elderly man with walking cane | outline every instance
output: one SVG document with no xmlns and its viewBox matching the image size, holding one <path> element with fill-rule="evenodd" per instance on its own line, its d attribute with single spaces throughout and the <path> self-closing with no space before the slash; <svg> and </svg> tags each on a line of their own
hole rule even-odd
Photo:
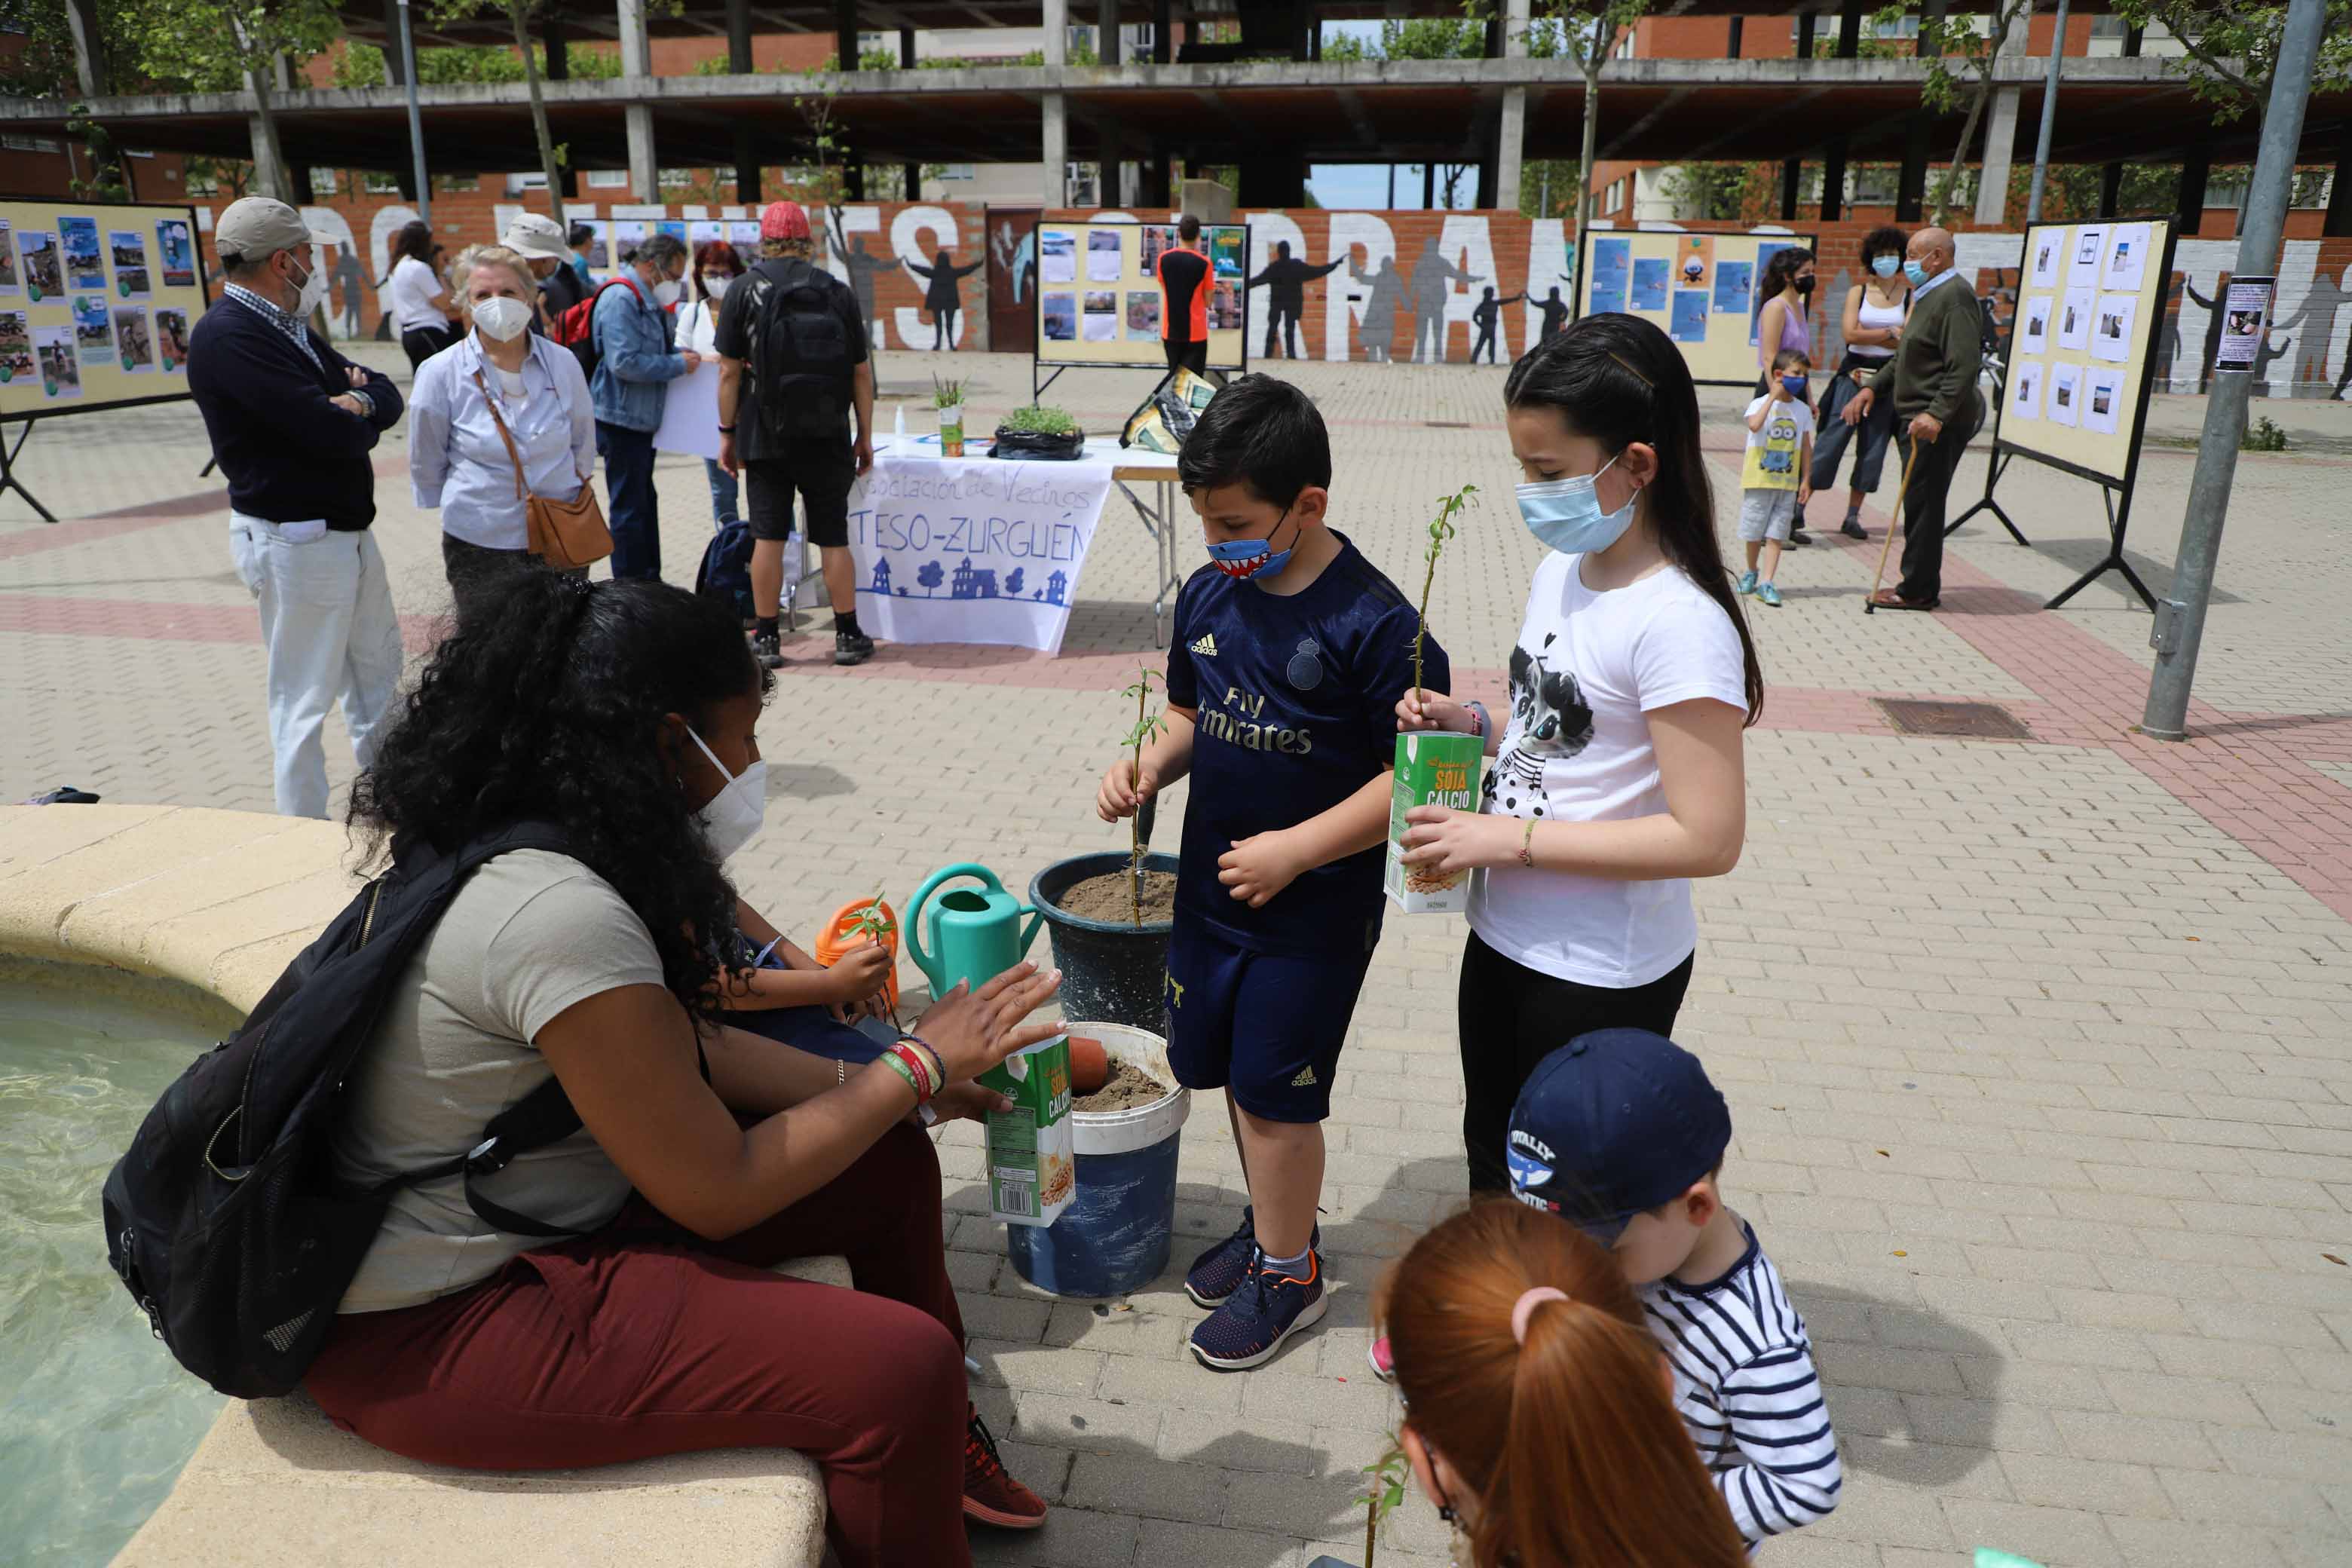
<svg viewBox="0 0 2352 1568">
<path fill-rule="evenodd" d="M 1905 492 L 1898 500 L 1906 531 L 1902 579 L 1894 589 L 1873 591 L 1868 607 L 1931 612 L 1939 605 L 1948 489 L 1967 444 L 1981 424 L 1982 408 L 1976 386 L 1983 357 L 1981 319 L 1973 289 L 1956 273 L 1954 239 L 1944 228 L 1921 228 L 1908 243 L 1905 270 L 1913 289 L 1911 311 L 1894 361 L 1891 390 L 1874 384 L 1848 401 L 1843 416 L 1853 424 L 1866 418 L 1877 395 L 1891 395 L 1905 468 Z"/>
</svg>

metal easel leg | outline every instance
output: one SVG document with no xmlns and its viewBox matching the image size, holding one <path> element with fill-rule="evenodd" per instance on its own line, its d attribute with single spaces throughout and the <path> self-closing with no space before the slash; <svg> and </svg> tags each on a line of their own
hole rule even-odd
<svg viewBox="0 0 2352 1568">
<path fill-rule="evenodd" d="M 2058 609 L 2084 588 L 2111 569 L 2119 573 L 2152 614 L 2156 610 L 2155 597 L 2126 561 L 2123 551 L 2124 523 L 2116 512 L 2113 489 L 2102 486 L 2102 494 L 2109 517 L 2110 548 L 2105 556 L 2060 594 L 2046 603 L 2045 609 Z"/>
<path fill-rule="evenodd" d="M 16 461 L 34 427 L 35 421 L 26 418 L 12 445 L 0 434 L 0 496 L 12 489 L 21 496 L 45 523 L 54 524 L 58 521 L 32 493 L 15 474 Z"/>
<path fill-rule="evenodd" d="M 1978 512 L 1989 510 L 1998 519 L 2019 545 L 2027 547 L 2030 543 L 2016 524 L 1994 497 L 1994 488 L 2012 458 L 1997 454 L 1989 468 L 1985 492 L 1980 499 L 1947 525 L 1944 535 L 1948 538 Z"/>
</svg>

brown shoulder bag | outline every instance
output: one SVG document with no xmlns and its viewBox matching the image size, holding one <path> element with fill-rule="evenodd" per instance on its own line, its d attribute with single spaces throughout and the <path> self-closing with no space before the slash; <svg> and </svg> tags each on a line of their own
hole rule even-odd
<svg viewBox="0 0 2352 1568">
<path fill-rule="evenodd" d="M 498 399 L 478 369 L 473 377 L 481 391 L 515 468 L 517 499 L 526 503 L 527 551 L 557 570 L 581 570 L 614 553 L 614 541 L 593 493 L 593 481 L 583 477 L 578 494 L 567 500 L 528 494 L 520 453 L 499 410 Z"/>
</svg>

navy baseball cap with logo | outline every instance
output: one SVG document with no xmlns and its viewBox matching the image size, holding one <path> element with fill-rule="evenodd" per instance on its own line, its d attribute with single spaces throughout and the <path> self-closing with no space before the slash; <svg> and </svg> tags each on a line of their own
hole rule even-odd
<svg viewBox="0 0 2352 1568">
<path fill-rule="evenodd" d="M 1560 1215 L 1604 1245 L 1612 1245 L 1634 1215 L 1666 1204 L 1718 1167 L 1732 1135 L 1728 1107 L 1696 1057 L 1662 1036 L 1643 1029 L 1618 1028 L 1587 1032 L 1545 1058 L 1522 1089 L 1509 1121 L 1507 1158 L 1513 1194 L 1525 1204 Z"/>
</svg>

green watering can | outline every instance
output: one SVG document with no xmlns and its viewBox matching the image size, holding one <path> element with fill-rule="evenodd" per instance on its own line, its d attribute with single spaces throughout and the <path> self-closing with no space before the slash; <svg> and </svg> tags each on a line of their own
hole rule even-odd
<svg viewBox="0 0 2352 1568">
<path fill-rule="evenodd" d="M 968 981 L 975 989 L 1018 962 L 1033 942 L 1045 918 L 1037 910 L 1018 904 L 992 869 L 969 861 L 947 867 L 929 875 L 912 898 L 905 920 L 909 952 L 928 981 L 934 999 L 944 995 L 958 984 Z M 930 900 L 943 884 L 967 878 L 978 879 L 982 888 L 959 887 Z M 930 903 L 930 919 L 924 920 L 926 905 Z"/>
</svg>

